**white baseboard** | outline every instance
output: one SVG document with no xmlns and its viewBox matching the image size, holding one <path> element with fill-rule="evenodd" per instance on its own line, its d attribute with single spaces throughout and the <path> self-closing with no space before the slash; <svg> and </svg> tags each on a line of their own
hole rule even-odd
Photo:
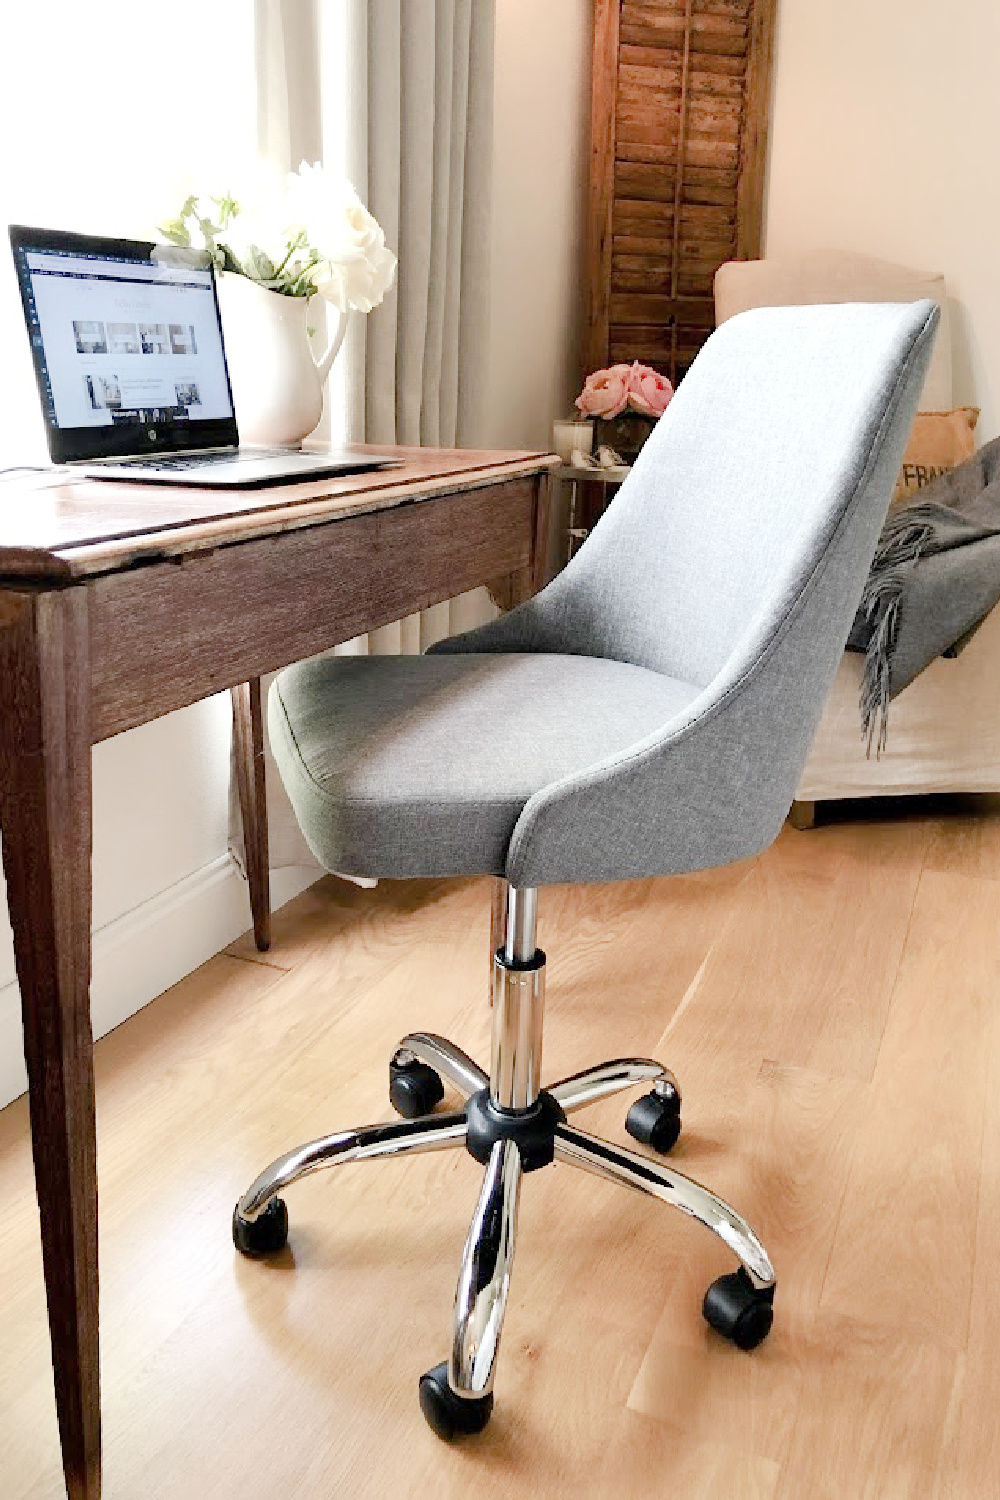
<svg viewBox="0 0 1000 1500">
<path fill-rule="evenodd" d="M 95 1039 L 106 1034 L 245 932 L 250 924 L 247 886 L 230 854 L 226 854 L 98 930 L 93 935 L 92 1023 Z M 0 988 L 0 1108 L 26 1091 L 20 999 L 16 982 Z M 322 870 L 296 867 L 272 872 L 272 908 L 280 907 L 321 876 Z"/>
</svg>

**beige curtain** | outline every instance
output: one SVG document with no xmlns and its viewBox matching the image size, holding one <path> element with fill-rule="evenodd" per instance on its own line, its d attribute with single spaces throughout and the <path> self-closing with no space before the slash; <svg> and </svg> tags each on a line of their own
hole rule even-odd
<svg viewBox="0 0 1000 1500">
<path fill-rule="evenodd" d="M 257 0 L 258 144 L 262 152 L 285 169 L 321 158 L 323 142 L 332 138 L 330 111 L 347 111 L 343 158 L 354 186 L 381 224 L 399 259 L 398 282 L 381 307 L 365 319 L 355 315 L 342 356 L 347 368 L 346 412 L 342 425 L 351 441 L 474 447 L 481 439 L 488 356 L 494 0 L 284 0 Z M 419 653 L 435 640 L 493 617 L 497 611 L 483 588 L 384 627 L 336 649 L 361 654 Z M 267 787 L 272 868 L 315 864 L 302 839 L 268 750 Z M 346 97 L 324 96 L 324 49 L 336 49 Z M 242 832 L 234 787 L 230 820 L 233 850 L 242 859 Z"/>
<path fill-rule="evenodd" d="M 366 320 L 350 350 L 352 403 L 348 428 L 350 437 L 374 442 L 469 447 L 481 442 L 489 328 L 489 270 L 493 89 L 494 0 L 379 0 L 378 4 L 352 3 L 348 46 L 351 71 L 347 160 L 350 177 L 398 252 L 397 286 Z M 418 652 L 448 633 L 469 628 L 497 612 L 482 589 L 371 633 L 366 648 L 375 653 Z"/>
</svg>

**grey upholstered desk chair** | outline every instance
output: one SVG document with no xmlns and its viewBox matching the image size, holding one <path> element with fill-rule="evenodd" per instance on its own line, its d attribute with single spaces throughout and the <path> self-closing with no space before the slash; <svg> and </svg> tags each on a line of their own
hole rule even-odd
<svg viewBox="0 0 1000 1500">
<path fill-rule="evenodd" d="M 641 1081 L 653 1088 L 629 1113 L 630 1133 L 663 1152 L 679 1130 L 679 1092 L 659 1062 L 633 1058 L 605 1064 L 540 1091 L 544 957 L 535 944 L 536 888 L 549 883 L 603 881 L 689 871 L 751 856 L 772 842 L 787 811 L 859 598 L 924 378 L 938 317 L 934 303 L 764 309 L 728 321 L 707 343 L 607 513 L 569 567 L 534 599 L 487 627 L 445 642 L 427 657 L 326 658 L 290 668 L 273 685 L 269 706 L 271 743 L 310 846 L 328 869 L 374 876 L 490 874 L 507 880 L 506 940 L 496 959 L 490 1074 L 442 1038 L 417 1032 L 404 1038 L 391 1066 L 391 1098 L 406 1120 L 335 1134 L 288 1153 L 261 1175 L 236 1206 L 234 1237 L 245 1254 L 271 1254 L 285 1243 L 288 1216 L 278 1193 L 306 1173 L 347 1161 L 465 1145 L 487 1172 L 460 1266 L 450 1359 L 420 1379 L 421 1407 L 440 1436 L 479 1430 L 487 1420 L 512 1262 L 521 1177 L 556 1158 L 651 1194 L 700 1220 L 732 1249 L 741 1267 L 709 1288 L 704 1309 L 708 1321 L 742 1347 L 754 1347 L 769 1331 L 775 1277 L 765 1250 L 744 1220 L 710 1192 L 644 1154 L 610 1145 L 565 1123 L 568 1112 Z M 469 1101 L 462 1111 L 434 1114 L 443 1076 Z"/>
</svg>

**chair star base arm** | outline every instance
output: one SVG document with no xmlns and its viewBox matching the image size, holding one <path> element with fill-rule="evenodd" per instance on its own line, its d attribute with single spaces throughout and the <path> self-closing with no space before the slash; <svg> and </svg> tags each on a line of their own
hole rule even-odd
<svg viewBox="0 0 1000 1500">
<path fill-rule="evenodd" d="M 433 1067 L 465 1099 L 489 1086 L 489 1077 L 464 1051 L 443 1037 L 432 1033 L 416 1032 L 402 1038 L 393 1059 L 394 1064 L 405 1066 L 413 1059 Z"/>
<path fill-rule="evenodd" d="M 236 1213 L 245 1222 L 252 1223 L 264 1213 L 269 1203 L 284 1189 L 310 1173 L 355 1161 L 413 1154 L 465 1145 L 467 1129 L 465 1111 L 461 1111 L 367 1126 L 328 1135 L 282 1155 L 261 1173 L 237 1204 Z"/>
<path fill-rule="evenodd" d="M 565 1078 L 550 1087 L 548 1091 L 567 1115 L 600 1099 L 628 1089 L 639 1083 L 648 1082 L 653 1084 L 655 1092 L 665 1098 L 674 1097 L 679 1108 L 681 1101 L 680 1087 L 674 1075 L 655 1059 L 622 1058 L 592 1067 Z"/>
<path fill-rule="evenodd" d="M 463 1252 L 455 1300 L 452 1345 L 448 1366 L 448 1388 L 461 1399 L 480 1398 L 491 1393 L 507 1301 L 514 1253 L 521 1181 L 523 1173 L 520 1149 L 511 1138 L 498 1139 L 492 1149 L 483 1184 Z"/>
<path fill-rule="evenodd" d="M 556 1159 L 657 1198 L 694 1218 L 723 1241 L 741 1262 L 756 1292 L 772 1291 L 776 1283 L 774 1270 L 763 1246 L 746 1221 L 721 1199 L 693 1180 L 637 1152 L 613 1145 L 567 1124 L 556 1126 L 555 1154 Z"/>
</svg>

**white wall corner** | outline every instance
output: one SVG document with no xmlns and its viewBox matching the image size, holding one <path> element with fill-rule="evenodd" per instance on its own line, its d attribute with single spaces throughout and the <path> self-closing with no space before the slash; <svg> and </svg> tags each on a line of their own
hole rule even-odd
<svg viewBox="0 0 1000 1500">
<path fill-rule="evenodd" d="M 245 932 L 249 925 L 248 889 L 231 855 L 227 852 L 93 933 L 92 1023 L 95 1040 L 106 1034 Z M 27 1086 L 18 984 L 10 983 L 0 989 L 0 1108 L 26 1091 Z M 280 907 L 323 875 L 320 869 L 294 867 L 272 872 L 272 909 Z"/>
</svg>

